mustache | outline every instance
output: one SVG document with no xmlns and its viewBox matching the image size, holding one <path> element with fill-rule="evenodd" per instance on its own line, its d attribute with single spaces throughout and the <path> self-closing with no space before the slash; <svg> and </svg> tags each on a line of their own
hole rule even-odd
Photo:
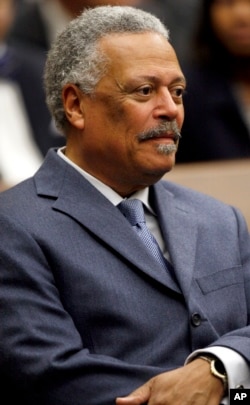
<svg viewBox="0 0 250 405">
<path fill-rule="evenodd" d="M 146 139 L 156 138 L 167 132 L 171 132 L 173 135 L 174 142 L 177 143 L 181 137 L 180 129 L 179 128 L 176 122 L 177 121 L 170 121 L 162 123 L 158 126 L 150 129 L 142 132 L 143 133 L 138 134 L 138 140 L 141 141 L 148 140 Z"/>
</svg>

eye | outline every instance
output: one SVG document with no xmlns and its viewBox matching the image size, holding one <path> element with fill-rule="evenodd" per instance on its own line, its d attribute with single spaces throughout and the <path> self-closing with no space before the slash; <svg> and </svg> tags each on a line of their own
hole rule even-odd
<svg viewBox="0 0 250 405">
<path fill-rule="evenodd" d="M 184 88 L 177 88 L 175 89 L 174 89 L 173 93 L 175 97 L 180 98 L 182 98 L 184 94 L 185 91 Z"/>
<path fill-rule="evenodd" d="M 173 88 L 171 92 L 173 99 L 176 103 L 182 103 L 184 94 L 185 94 L 185 88 L 183 87 L 175 87 L 177 88 Z"/>
<path fill-rule="evenodd" d="M 153 90 L 152 88 L 153 87 L 149 85 L 145 85 L 141 87 L 136 90 L 137 93 L 143 96 L 147 96 L 151 94 Z"/>
</svg>

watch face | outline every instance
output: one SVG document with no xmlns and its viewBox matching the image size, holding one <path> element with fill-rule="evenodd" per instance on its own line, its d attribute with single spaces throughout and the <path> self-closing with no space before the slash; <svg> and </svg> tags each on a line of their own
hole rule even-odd
<svg viewBox="0 0 250 405">
<path fill-rule="evenodd" d="M 218 372 L 219 373 L 223 375 L 226 375 L 226 373 L 223 363 L 218 359 L 216 359 L 214 363 L 215 368 Z"/>
</svg>

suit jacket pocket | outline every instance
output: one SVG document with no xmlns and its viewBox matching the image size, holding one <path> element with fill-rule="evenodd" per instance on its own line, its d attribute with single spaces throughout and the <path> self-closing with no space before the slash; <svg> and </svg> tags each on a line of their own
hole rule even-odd
<svg viewBox="0 0 250 405">
<path fill-rule="evenodd" d="M 207 276 L 201 277 L 195 280 L 203 293 L 203 294 L 207 294 L 211 292 L 225 288 L 234 285 L 243 283 L 243 279 L 242 266 L 239 265 L 234 267 L 221 270 Z"/>
</svg>

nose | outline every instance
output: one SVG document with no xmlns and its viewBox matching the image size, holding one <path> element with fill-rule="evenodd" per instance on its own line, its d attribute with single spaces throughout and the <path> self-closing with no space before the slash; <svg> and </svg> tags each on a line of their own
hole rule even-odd
<svg viewBox="0 0 250 405">
<path fill-rule="evenodd" d="M 161 91 L 156 97 L 154 110 L 153 111 L 153 117 L 157 119 L 171 120 L 176 119 L 181 110 L 182 104 L 177 104 L 170 92 L 167 88 L 165 88 L 161 90 Z"/>
</svg>

